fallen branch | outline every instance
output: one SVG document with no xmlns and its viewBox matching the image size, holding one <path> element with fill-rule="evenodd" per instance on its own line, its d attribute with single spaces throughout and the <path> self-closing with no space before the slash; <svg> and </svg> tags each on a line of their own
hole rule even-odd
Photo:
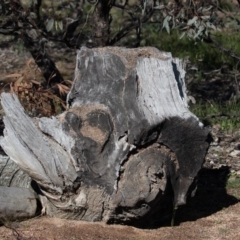
<svg viewBox="0 0 240 240">
<path fill-rule="evenodd" d="M 238 56 L 235 52 L 230 49 L 227 48 L 222 45 L 216 40 L 209 35 L 207 39 L 204 40 L 208 43 L 212 43 L 213 44 L 219 49 L 226 54 L 235 59 L 239 61 L 240 61 L 240 56 Z"/>
</svg>

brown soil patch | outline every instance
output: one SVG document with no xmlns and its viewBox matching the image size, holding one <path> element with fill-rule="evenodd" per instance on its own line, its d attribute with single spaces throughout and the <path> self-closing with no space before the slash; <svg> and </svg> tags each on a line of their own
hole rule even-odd
<svg viewBox="0 0 240 240">
<path fill-rule="evenodd" d="M 0 227 L 0 240 L 93 240 L 104 239 L 113 240 L 186 240 L 190 239 L 197 240 L 203 239 L 218 240 L 240 240 L 240 191 L 239 187 L 234 186 L 226 188 L 226 176 L 228 176 L 228 169 L 221 169 L 215 170 L 203 169 L 199 177 L 199 185 L 196 194 L 193 198 L 189 198 L 187 205 L 181 207 L 177 210 L 175 220 L 175 227 L 170 227 L 171 217 L 171 213 L 162 222 L 162 216 L 157 214 L 149 220 L 151 228 L 146 229 L 142 229 L 129 226 L 117 225 L 109 225 L 102 223 L 94 223 L 46 217 L 39 217 L 18 223 L 14 222 L 6 222 L 5 225 Z M 149 223 L 144 221 L 143 227 Z"/>
<path fill-rule="evenodd" d="M 156 239 L 162 240 L 169 239 L 167 240 L 206 239 L 210 239 L 214 240 L 221 239 L 240 239 L 240 203 L 237 204 L 210 216 L 194 221 L 184 222 L 175 227 L 162 227 L 150 230 L 144 230 L 128 226 L 112 225 L 108 225 L 101 223 L 91 223 L 79 221 L 66 220 L 46 217 L 41 217 L 19 223 L 13 223 L 9 225 L 10 229 L 3 226 L 0 229 L 0 239 L 13 240 L 17 239 L 36 240 L 72 240 L 76 239 L 83 240 L 110 239 L 115 240 L 135 240 L 139 239 L 143 240 Z"/>
</svg>

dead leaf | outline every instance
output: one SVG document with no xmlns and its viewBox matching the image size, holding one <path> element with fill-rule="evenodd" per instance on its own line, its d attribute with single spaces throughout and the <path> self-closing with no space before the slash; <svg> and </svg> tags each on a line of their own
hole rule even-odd
<svg viewBox="0 0 240 240">
<path fill-rule="evenodd" d="M 62 84 L 57 84 L 57 86 L 59 90 L 60 95 L 62 96 L 68 94 L 68 93 L 70 90 L 71 89 L 67 86 Z"/>
<path fill-rule="evenodd" d="M 31 80 L 31 82 L 39 86 L 42 84 L 38 82 L 39 81 Z"/>
<path fill-rule="evenodd" d="M 5 78 L 18 78 L 22 76 L 24 74 L 17 73 L 13 73 L 15 74 L 10 74 L 5 76 Z"/>
</svg>

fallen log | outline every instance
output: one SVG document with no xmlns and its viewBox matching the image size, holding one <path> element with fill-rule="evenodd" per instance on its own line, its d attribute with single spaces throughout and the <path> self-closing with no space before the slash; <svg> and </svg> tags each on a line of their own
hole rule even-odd
<svg viewBox="0 0 240 240">
<path fill-rule="evenodd" d="M 6 115 L 4 119 L 5 126 L 4 135 L 0 141 L 1 146 L 11 159 L 38 184 L 41 192 L 40 196 L 46 215 L 90 221 L 118 222 L 135 224 L 146 219 L 161 208 L 168 191 L 166 189 L 170 182 L 174 195 L 174 207 L 185 204 L 187 195 L 203 163 L 208 146 L 208 136 L 209 132 L 188 108 L 183 66 L 181 60 L 172 58 L 170 53 L 161 52 L 154 48 L 127 49 L 123 48 L 108 48 L 88 49 L 84 47 L 78 52 L 74 81 L 67 99 L 68 109 L 58 116 L 49 118 L 30 118 L 25 113 L 15 94 L 3 93 L 1 102 Z"/>
</svg>

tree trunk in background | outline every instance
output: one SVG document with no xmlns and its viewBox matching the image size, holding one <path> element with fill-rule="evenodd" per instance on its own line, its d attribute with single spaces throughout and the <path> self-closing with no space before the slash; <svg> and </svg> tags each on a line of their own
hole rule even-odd
<svg viewBox="0 0 240 240">
<path fill-rule="evenodd" d="M 82 47 L 77 55 L 77 60 L 74 83 L 68 96 L 68 110 L 56 117 L 49 118 L 31 119 L 24 112 L 16 96 L 6 93 L 2 94 L 2 105 L 6 114 L 4 118 L 5 130 L 0 142 L 4 150 L 18 166 L 37 182 L 41 192 L 40 197 L 46 214 L 63 218 L 69 218 L 81 220 L 137 224 L 145 220 L 160 209 L 165 207 L 165 200 L 168 196 L 167 185 L 172 185 L 175 207 L 186 203 L 186 199 L 189 189 L 202 166 L 208 145 L 208 130 L 204 128 L 195 115 L 188 110 L 184 73 L 181 60 L 172 58 L 170 53 L 161 52 L 154 48 L 140 48 L 136 49 L 116 48 L 106 48 L 90 49 Z"/>
<path fill-rule="evenodd" d="M 63 84 L 65 83 L 63 78 L 61 74 L 57 68 L 55 64 L 45 50 L 45 44 L 47 43 L 47 39 L 43 38 L 40 37 L 35 30 L 33 30 L 27 31 L 27 30 L 23 32 L 23 41 L 25 46 L 31 54 L 37 65 L 41 71 L 46 81 L 45 86 L 47 89 L 61 97 L 61 93 L 60 95 L 57 85 L 57 84 L 61 83 Z"/>
<path fill-rule="evenodd" d="M 94 7 L 94 11 L 91 22 L 92 31 L 91 32 L 93 35 L 93 43 L 92 43 L 94 47 L 103 47 L 107 45 L 109 41 L 110 27 L 110 19 L 111 1 L 107 0 L 101 0 L 96 2 Z"/>
</svg>

